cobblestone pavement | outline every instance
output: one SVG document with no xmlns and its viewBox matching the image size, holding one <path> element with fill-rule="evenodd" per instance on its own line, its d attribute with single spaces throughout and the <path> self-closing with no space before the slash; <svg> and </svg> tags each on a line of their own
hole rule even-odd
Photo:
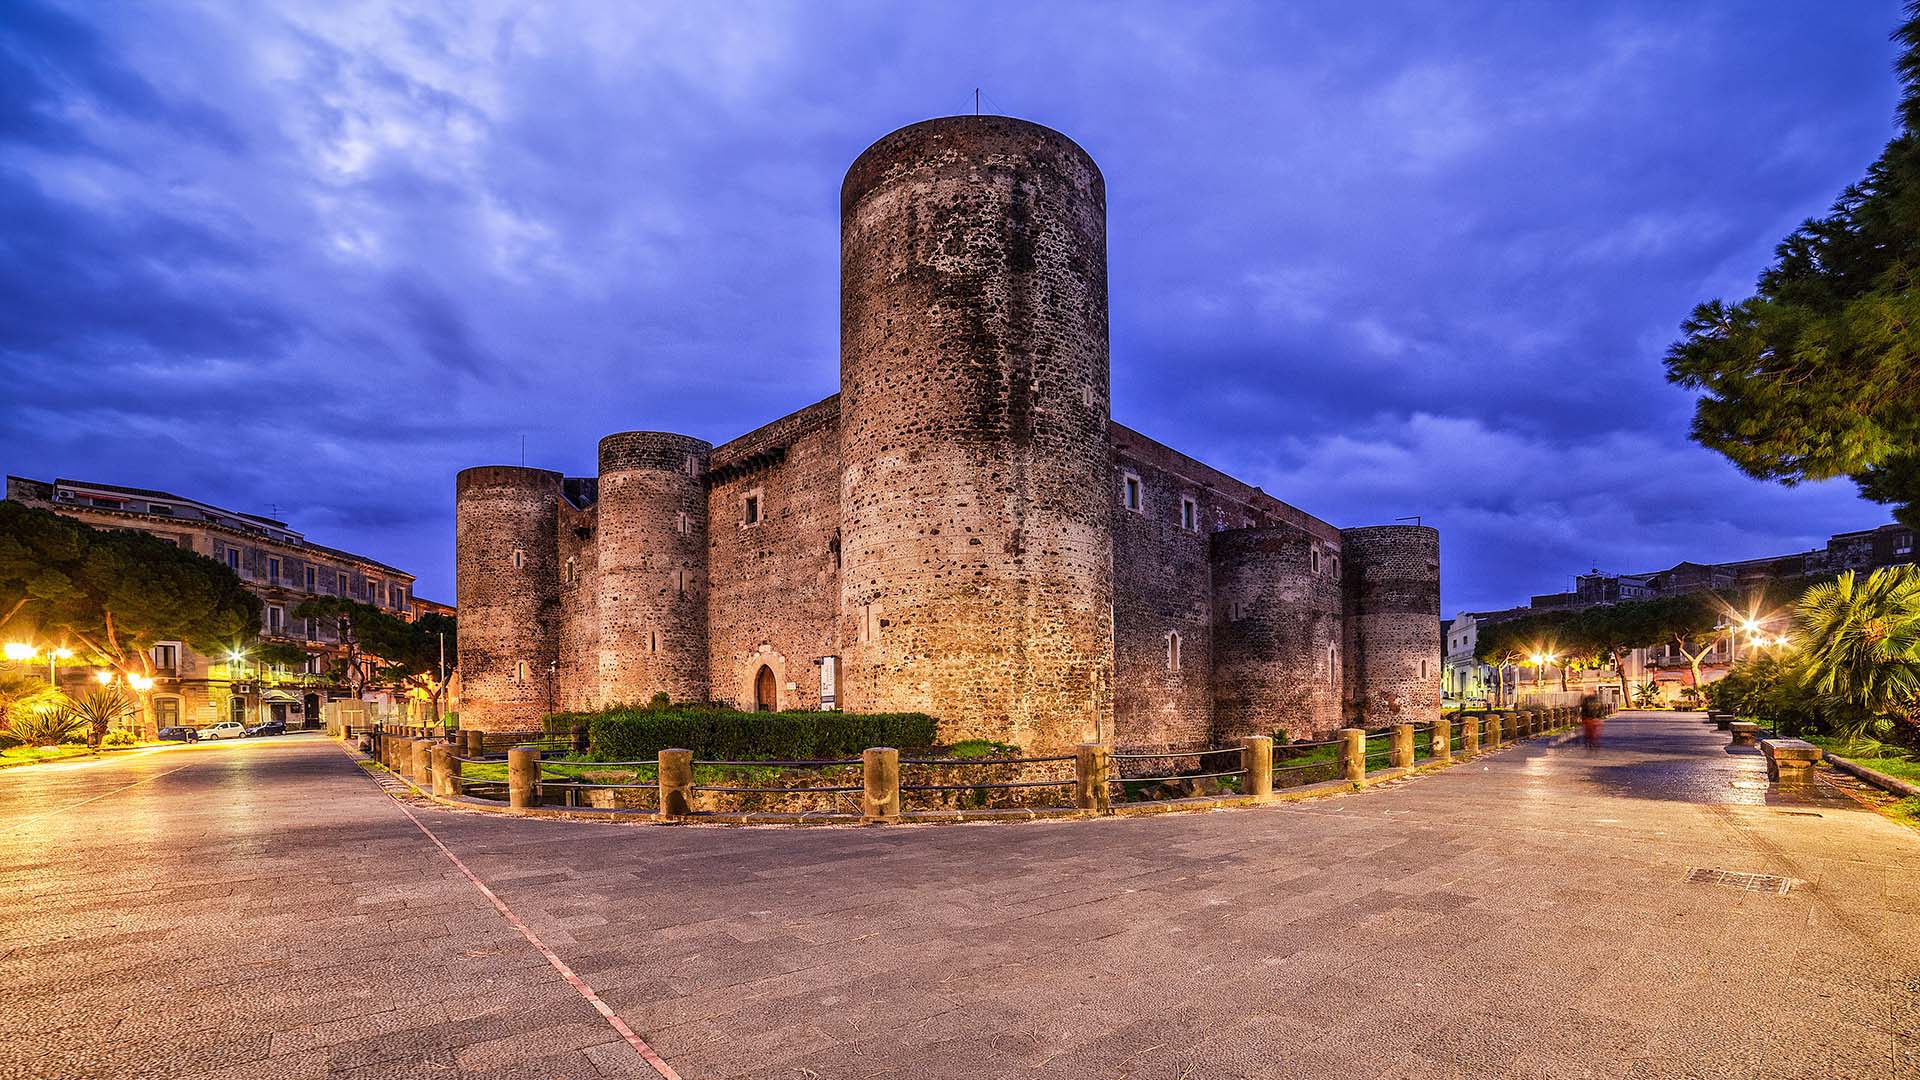
<svg viewBox="0 0 1920 1080">
<path fill-rule="evenodd" d="M 1796 799 L 1767 792 L 1761 760 L 1692 718 L 1625 714 L 1609 722 L 1600 752 L 1545 739 L 1357 795 L 1260 809 L 1077 822 L 800 830 L 608 825 L 451 811 L 390 798 L 335 746 L 308 735 L 0 773 L 0 963 L 8 1004 L 0 1026 L 0 1077 L 654 1077 L 660 1075 L 434 843 L 434 837 L 683 1077 L 1554 1077 L 1920 1077 L 1920 837 L 1831 790 Z M 1693 869 L 1780 876 L 1787 892 L 1689 880 Z"/>
</svg>

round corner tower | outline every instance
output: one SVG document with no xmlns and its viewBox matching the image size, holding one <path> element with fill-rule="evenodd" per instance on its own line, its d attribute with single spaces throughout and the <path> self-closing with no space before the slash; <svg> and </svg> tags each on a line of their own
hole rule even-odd
<svg viewBox="0 0 1920 1080">
<path fill-rule="evenodd" d="M 1341 661 L 1344 600 L 1338 578 L 1325 570 L 1333 545 L 1292 526 L 1233 529 L 1212 535 L 1213 606 L 1218 616 L 1214 638 L 1214 745 L 1225 745 L 1246 735 L 1271 735 L 1283 729 L 1292 738 L 1316 738 L 1330 734 L 1340 725 L 1343 688 Z"/>
<path fill-rule="evenodd" d="M 1108 323 L 1104 182 L 1093 160 L 1069 138 L 1039 125 L 1000 116 L 956 116 L 916 123 L 883 137 L 855 160 L 842 186 L 841 349 L 842 530 L 841 619 L 846 704 L 862 711 L 919 710 L 939 717 L 943 738 L 986 737 L 1051 751 L 1111 729 L 1113 655 Z"/>
<path fill-rule="evenodd" d="M 677 702 L 708 697 L 707 580 L 707 503 L 704 483 L 711 446 L 702 440 L 670 433 L 638 431 L 608 435 L 598 445 L 597 561 L 598 695 L 601 704 L 642 703 L 661 691 Z"/>
<path fill-rule="evenodd" d="M 464 726 L 490 730 L 522 730 L 535 727 L 551 705 L 556 651 L 554 631 L 559 600 L 556 529 L 562 477 L 557 473 L 528 467 L 482 466 L 462 470 L 456 478 L 456 606 L 460 614 L 461 721 Z"/>
<path fill-rule="evenodd" d="M 1350 716 L 1364 723 L 1432 720 L 1441 708 L 1441 662 L 1439 533 L 1433 528 L 1413 524 L 1342 529 L 1342 545 L 1347 563 L 1347 703 Z"/>
</svg>

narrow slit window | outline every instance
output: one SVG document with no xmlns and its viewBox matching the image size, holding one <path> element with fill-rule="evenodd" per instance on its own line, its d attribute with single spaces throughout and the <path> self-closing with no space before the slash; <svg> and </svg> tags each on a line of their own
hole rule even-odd
<svg viewBox="0 0 1920 1080">
<path fill-rule="evenodd" d="M 1321 567 L 1320 550 L 1316 547 L 1311 547 L 1309 559 L 1310 572 L 1316 574 L 1320 572 Z"/>
<path fill-rule="evenodd" d="M 512 553 L 511 561 L 513 569 L 523 569 L 525 564 L 524 549 L 516 547 Z"/>
<path fill-rule="evenodd" d="M 1179 672 L 1181 667 L 1181 638 L 1178 632 L 1169 632 L 1167 636 L 1167 671 L 1172 672 Z"/>
<path fill-rule="evenodd" d="M 1337 676 L 1337 653 L 1334 645 L 1329 645 L 1327 652 L 1328 688 L 1337 688 L 1338 683 Z"/>
<path fill-rule="evenodd" d="M 514 678 L 516 682 L 524 683 L 528 681 L 528 665 L 525 660 L 516 661 Z"/>
<path fill-rule="evenodd" d="M 762 514 L 762 507 L 761 496 L 757 493 L 747 495 L 744 501 L 743 524 L 750 526 L 758 524 L 761 520 Z"/>
<path fill-rule="evenodd" d="M 657 653 L 659 649 L 658 631 L 654 630 L 649 632 L 649 651 L 653 653 Z"/>
<path fill-rule="evenodd" d="M 577 583 L 577 564 L 575 559 L 570 557 L 567 562 L 565 572 L 565 580 L 567 584 L 573 584 Z"/>
<path fill-rule="evenodd" d="M 1123 478 L 1123 504 L 1126 509 L 1138 512 L 1142 507 L 1142 487 L 1140 479 L 1136 476 L 1129 475 Z"/>
<path fill-rule="evenodd" d="M 1181 527 L 1189 531 L 1198 531 L 1199 523 L 1197 505 L 1193 498 L 1183 497 L 1181 501 Z"/>
</svg>

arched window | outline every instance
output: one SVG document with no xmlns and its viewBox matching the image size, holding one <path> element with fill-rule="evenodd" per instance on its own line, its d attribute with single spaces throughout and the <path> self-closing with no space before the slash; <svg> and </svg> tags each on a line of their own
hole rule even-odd
<svg viewBox="0 0 1920 1080">
<path fill-rule="evenodd" d="M 526 661 L 522 660 L 516 662 L 514 672 L 514 678 L 516 682 L 524 683 L 528 681 L 528 665 Z"/>
<path fill-rule="evenodd" d="M 754 682 L 755 711 L 778 711 L 777 687 L 775 677 L 770 666 L 763 664 L 756 674 Z"/>
<path fill-rule="evenodd" d="M 1181 668 L 1181 635 L 1176 631 L 1171 631 L 1166 635 L 1167 667 L 1168 672 L 1178 672 Z"/>
</svg>

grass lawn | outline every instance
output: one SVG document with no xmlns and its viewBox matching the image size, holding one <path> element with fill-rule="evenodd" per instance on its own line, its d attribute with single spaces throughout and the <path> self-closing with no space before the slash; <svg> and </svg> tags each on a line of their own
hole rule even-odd
<svg viewBox="0 0 1920 1080">
<path fill-rule="evenodd" d="M 1915 782 L 1920 782 L 1920 756 L 1897 746 L 1869 741 L 1851 742 L 1845 739 L 1827 736 L 1807 736 L 1805 740 L 1880 773 Z"/>
<path fill-rule="evenodd" d="M 0 751 L 0 767 L 16 765 L 22 765 L 86 755 L 92 752 L 86 745 L 62 745 L 51 747 L 14 746 Z"/>
</svg>

